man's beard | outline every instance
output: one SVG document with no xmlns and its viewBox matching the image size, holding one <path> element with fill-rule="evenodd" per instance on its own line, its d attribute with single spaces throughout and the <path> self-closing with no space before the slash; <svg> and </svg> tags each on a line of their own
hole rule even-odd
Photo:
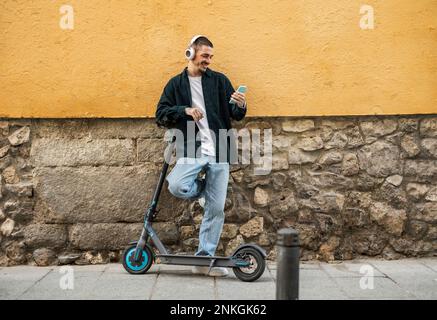
<svg viewBox="0 0 437 320">
<path fill-rule="evenodd" d="M 205 72 L 208 67 L 208 65 L 205 65 L 201 63 L 199 66 L 199 70 L 203 73 Z"/>
</svg>

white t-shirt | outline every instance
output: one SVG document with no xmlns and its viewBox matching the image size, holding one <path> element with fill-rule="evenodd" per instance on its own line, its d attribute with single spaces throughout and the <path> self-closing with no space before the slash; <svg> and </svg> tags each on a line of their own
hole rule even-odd
<svg viewBox="0 0 437 320">
<path fill-rule="evenodd" d="M 191 93 L 192 99 L 192 107 L 197 107 L 201 109 L 203 114 L 203 118 L 196 123 L 200 131 L 201 147 L 202 154 L 206 155 L 215 156 L 215 144 L 210 133 L 205 105 L 202 86 L 202 76 L 194 77 L 188 76 L 190 84 Z"/>
</svg>

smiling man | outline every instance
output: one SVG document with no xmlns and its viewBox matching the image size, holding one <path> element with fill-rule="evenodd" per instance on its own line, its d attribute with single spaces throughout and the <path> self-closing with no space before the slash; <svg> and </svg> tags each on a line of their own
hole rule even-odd
<svg viewBox="0 0 437 320">
<path fill-rule="evenodd" d="M 183 134 L 183 141 L 176 140 L 177 158 L 176 165 L 167 177 L 169 191 L 175 196 L 184 199 L 199 199 L 199 203 L 205 208 L 199 234 L 199 245 L 196 255 L 203 255 L 214 256 L 217 247 L 220 239 L 224 221 L 224 211 L 229 175 L 229 166 L 232 156 L 230 143 L 235 143 L 227 135 L 219 134 L 220 130 L 231 130 L 231 119 L 239 121 L 245 117 L 247 109 L 245 95 L 235 91 L 230 81 L 224 74 L 214 71 L 209 68 L 214 55 L 212 42 L 204 36 L 198 35 L 192 39 L 185 53 L 188 60 L 188 65 L 182 73 L 172 78 L 165 87 L 156 110 L 156 121 L 159 126 L 178 129 Z M 229 272 L 224 268 L 213 268 L 208 274 L 208 267 L 193 267 L 193 272 L 213 276 L 226 276 Z M 231 97 L 237 103 L 230 103 Z M 195 150 L 194 154 L 188 150 Z M 195 129 L 190 131 L 190 127 Z"/>
</svg>

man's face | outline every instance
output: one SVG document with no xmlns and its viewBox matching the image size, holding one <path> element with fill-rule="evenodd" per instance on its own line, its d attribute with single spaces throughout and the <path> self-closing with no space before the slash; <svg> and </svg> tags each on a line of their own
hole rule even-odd
<svg viewBox="0 0 437 320">
<path fill-rule="evenodd" d="M 208 67 L 210 64 L 213 57 L 213 48 L 210 47 L 205 45 L 201 45 L 197 50 L 196 55 L 193 61 L 193 63 L 201 72 L 205 72 Z"/>
</svg>

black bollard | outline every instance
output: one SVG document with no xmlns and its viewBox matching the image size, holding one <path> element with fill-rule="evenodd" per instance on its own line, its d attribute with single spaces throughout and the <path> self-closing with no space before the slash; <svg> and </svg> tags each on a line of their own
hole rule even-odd
<svg viewBox="0 0 437 320">
<path fill-rule="evenodd" d="M 277 237 L 277 268 L 276 291 L 276 300 L 298 300 L 299 296 L 299 261 L 300 253 L 298 233 L 297 231 L 291 228 L 278 230 Z"/>
</svg>

